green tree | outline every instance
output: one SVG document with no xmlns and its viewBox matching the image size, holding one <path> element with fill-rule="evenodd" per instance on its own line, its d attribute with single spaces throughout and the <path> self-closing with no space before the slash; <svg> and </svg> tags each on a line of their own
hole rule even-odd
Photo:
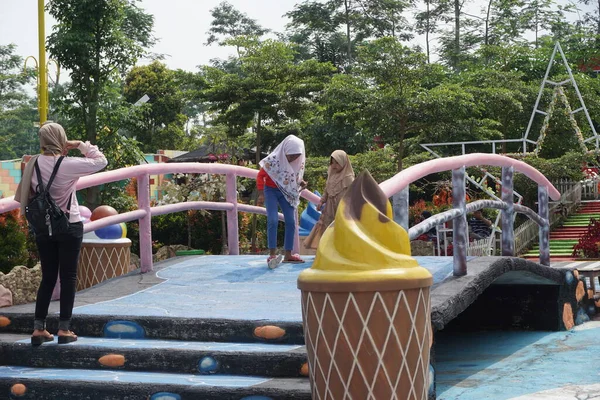
<svg viewBox="0 0 600 400">
<path fill-rule="evenodd" d="M 15 53 L 16 47 L 13 43 L 8 45 L 0 45 L 0 159 L 10 159 L 19 157 L 26 153 L 37 152 L 37 135 L 33 136 L 34 129 L 33 124 L 37 117 L 35 104 L 31 104 L 31 100 L 24 90 L 24 85 L 31 81 L 33 73 L 30 69 L 24 73 L 22 69 L 23 61 L 21 57 Z"/>
<path fill-rule="evenodd" d="M 313 155 L 329 156 L 336 149 L 343 149 L 350 154 L 354 154 L 366 151 L 373 142 L 373 135 L 361 125 L 364 119 L 363 108 L 369 96 L 369 83 L 354 74 L 336 74 L 326 87 L 319 101 L 319 109 L 305 129 L 307 150 Z"/>
<path fill-rule="evenodd" d="M 293 45 L 273 40 L 259 42 L 254 39 L 239 38 L 234 41 L 242 48 L 238 73 L 230 73 L 214 67 L 204 67 L 203 72 L 208 88 L 204 91 L 205 99 L 210 105 L 209 109 L 217 114 L 212 124 L 225 124 L 229 129 L 229 135 L 234 137 L 242 135 L 252 124 L 255 128 L 257 156 L 257 163 L 260 159 L 262 130 L 265 125 L 277 126 L 295 120 L 301 120 L 314 106 L 314 101 L 319 95 L 333 72 L 331 64 L 309 60 L 295 63 L 295 49 Z"/>
<path fill-rule="evenodd" d="M 540 45 L 539 40 L 544 31 L 549 31 L 556 21 L 565 21 L 565 16 L 561 9 L 555 10 L 556 0 L 532 0 L 524 3 L 524 7 L 520 10 L 521 19 L 520 23 L 524 26 L 525 30 L 533 33 L 534 37 L 533 43 L 536 48 Z"/>
<path fill-rule="evenodd" d="M 154 42 L 152 34 L 153 17 L 138 7 L 135 0 L 50 0 L 47 5 L 50 15 L 58 21 L 47 41 L 49 51 L 62 67 L 71 71 L 71 82 L 68 95 L 70 99 L 72 115 L 79 121 L 74 124 L 77 128 L 84 128 L 79 133 L 93 144 L 97 142 L 99 132 L 102 127 L 99 123 L 98 114 L 103 94 L 119 74 L 123 73 L 145 53 L 145 49 Z M 98 193 L 97 188 L 88 191 L 88 202 L 92 207 L 98 204 Z"/>
<path fill-rule="evenodd" d="M 586 12 L 584 16 L 584 22 L 591 28 L 595 35 L 600 36 L 600 0 L 579 0 L 579 2 L 587 6 L 591 6 L 593 11 Z M 600 43 L 600 38 L 596 38 L 597 43 Z"/>
<path fill-rule="evenodd" d="M 135 103 L 141 98 L 146 95 L 151 99 L 141 107 L 136 120 L 137 124 L 131 128 L 130 134 L 136 137 L 145 152 L 155 152 L 159 149 L 180 149 L 185 139 L 184 125 L 188 118 L 183 114 L 184 104 L 183 93 L 178 84 L 175 73 L 157 60 L 148 65 L 135 67 L 127 74 L 123 91 L 126 100 L 131 103 Z"/>
<path fill-rule="evenodd" d="M 292 40 L 299 44 L 309 41 L 312 55 L 320 61 L 328 61 L 340 68 L 350 65 L 355 55 L 355 44 L 366 38 L 365 32 L 359 31 L 355 25 L 360 15 L 359 0 L 329 0 L 322 2 L 311 0 L 307 0 L 295 5 L 294 9 L 285 15 L 292 20 L 287 28 L 293 32 Z"/>
<path fill-rule="evenodd" d="M 444 15 L 447 11 L 448 6 L 448 2 L 444 0 L 424 0 L 424 8 L 417 11 L 414 16 L 415 20 L 415 29 L 416 33 L 424 35 L 425 39 L 425 53 L 427 57 L 427 63 L 431 62 L 431 49 L 432 35 L 439 32 L 439 27 Z"/>
<path fill-rule="evenodd" d="M 380 136 L 388 143 L 393 144 L 396 150 L 398 170 L 402 170 L 402 163 L 407 145 L 404 141 L 417 136 L 432 122 L 423 112 L 436 111 L 426 106 L 429 91 L 445 79 L 443 72 L 438 66 L 428 65 L 424 54 L 409 49 L 393 38 L 383 38 L 374 41 L 360 48 L 357 69 L 359 79 L 363 80 L 363 87 L 367 87 L 365 105 L 359 110 L 361 117 L 360 124 L 374 135 Z M 445 96 L 451 95 L 454 104 L 461 97 L 462 92 L 446 91 Z"/>
<path fill-rule="evenodd" d="M 262 27 L 255 20 L 250 18 L 245 14 L 234 8 L 230 3 L 223 1 L 216 7 L 211 10 L 212 19 L 210 28 L 208 32 L 208 38 L 206 44 L 210 45 L 216 42 L 222 46 L 227 45 L 229 40 L 242 36 L 255 36 L 259 37 L 267 33 L 269 30 Z M 236 46 L 238 57 L 240 54 L 240 48 Z"/>
<path fill-rule="evenodd" d="M 357 23 L 357 29 L 363 32 L 370 37 L 378 38 L 385 37 L 395 37 L 404 40 L 410 40 L 413 36 L 413 29 L 404 15 L 406 11 L 412 8 L 414 1 L 410 0 L 363 0 L 359 2 L 359 9 L 360 13 Z"/>
</svg>

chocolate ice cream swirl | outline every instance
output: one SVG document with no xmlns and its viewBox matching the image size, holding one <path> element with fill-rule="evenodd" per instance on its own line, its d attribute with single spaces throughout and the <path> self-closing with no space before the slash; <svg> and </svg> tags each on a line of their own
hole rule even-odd
<svg viewBox="0 0 600 400">
<path fill-rule="evenodd" d="M 359 175 L 346 192 L 337 210 L 335 221 L 326 231 L 321 239 L 313 267 L 302 272 L 299 278 L 299 286 L 304 282 L 315 284 L 321 282 L 329 286 L 334 283 L 343 284 L 345 291 L 348 285 L 356 286 L 357 290 L 369 290 L 374 283 L 380 289 L 387 284 L 395 288 L 408 289 L 432 285 L 432 277 L 429 271 L 419 265 L 417 261 L 410 256 L 410 244 L 407 232 L 392 220 L 392 207 L 385 195 L 370 174 L 366 171 Z"/>
</svg>

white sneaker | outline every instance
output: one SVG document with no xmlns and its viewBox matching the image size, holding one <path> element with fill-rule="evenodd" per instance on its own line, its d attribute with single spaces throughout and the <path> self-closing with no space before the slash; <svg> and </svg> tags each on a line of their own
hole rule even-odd
<svg viewBox="0 0 600 400">
<path fill-rule="evenodd" d="M 269 257 L 267 261 L 268 268 L 270 269 L 274 269 L 278 267 L 281 263 L 282 262 L 284 257 L 282 255 L 278 255 L 278 256 Z"/>
</svg>

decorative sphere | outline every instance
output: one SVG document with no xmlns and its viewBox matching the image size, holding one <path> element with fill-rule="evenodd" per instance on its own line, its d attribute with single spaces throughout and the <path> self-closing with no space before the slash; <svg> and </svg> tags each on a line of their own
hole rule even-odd
<svg viewBox="0 0 600 400">
<path fill-rule="evenodd" d="M 92 213 L 90 209 L 88 207 L 80 205 L 79 208 L 80 216 L 83 218 L 88 219 L 91 217 Z"/>
<path fill-rule="evenodd" d="M 24 395 L 27 390 L 26 386 L 24 384 L 18 383 L 16 384 L 14 384 L 11 388 L 11 393 L 16 396 L 19 397 L 23 395 Z"/>
<path fill-rule="evenodd" d="M 125 223 L 121 223 L 119 224 L 109 225 L 109 226 L 95 230 L 95 234 L 101 239 L 117 239 L 126 237 L 127 231 Z"/>
<path fill-rule="evenodd" d="M 109 216 L 118 215 L 118 213 L 113 207 L 105 205 L 101 205 L 96 208 L 91 214 L 90 220 L 92 221 L 107 217 Z"/>
</svg>

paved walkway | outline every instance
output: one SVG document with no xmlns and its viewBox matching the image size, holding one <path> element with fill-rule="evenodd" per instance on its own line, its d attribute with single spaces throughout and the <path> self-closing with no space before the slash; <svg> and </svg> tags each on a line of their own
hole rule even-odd
<svg viewBox="0 0 600 400">
<path fill-rule="evenodd" d="M 306 264 L 282 264 L 275 270 L 266 269 L 265 256 L 209 256 L 190 258 L 160 270 L 156 274 L 163 282 L 130 295 L 103 302 L 81 306 L 74 309 L 74 315 L 82 314 L 91 315 L 165 316 L 189 318 L 205 318 L 302 322 L 300 292 L 297 288 L 297 278 L 300 272 L 312 265 L 315 257 L 306 257 Z M 436 284 L 452 274 L 452 257 L 416 257 L 420 264 L 429 269 L 433 275 Z"/>
</svg>

